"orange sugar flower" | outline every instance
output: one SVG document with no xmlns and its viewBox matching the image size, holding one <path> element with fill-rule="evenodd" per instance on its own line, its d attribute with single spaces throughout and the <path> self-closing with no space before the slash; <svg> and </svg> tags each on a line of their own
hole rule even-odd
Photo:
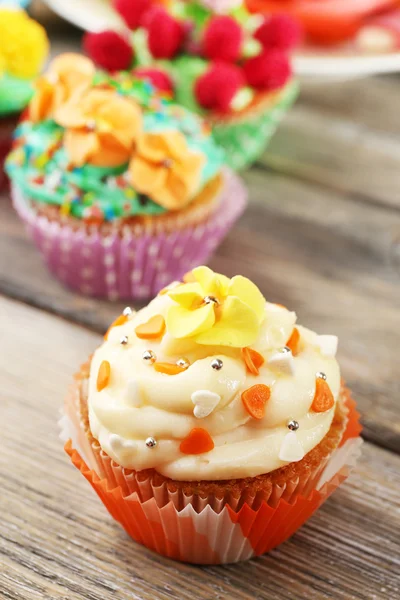
<svg viewBox="0 0 400 600">
<path fill-rule="evenodd" d="M 56 112 L 55 119 L 57 123 L 66 128 L 64 139 L 64 144 L 71 163 L 76 166 L 80 166 L 86 163 L 101 167 L 113 167 L 128 162 L 142 126 L 142 113 L 140 107 L 132 101 L 118 95 L 114 90 L 92 89 L 80 99 L 79 103 L 70 102 L 61 106 Z"/>
<path fill-rule="evenodd" d="M 55 58 L 51 63 L 46 73 L 37 80 L 35 86 L 35 94 L 30 104 L 29 111 L 30 119 L 36 122 L 48 118 L 52 118 L 55 112 L 60 106 L 74 98 L 79 98 L 91 85 L 95 71 L 94 63 L 89 59 L 76 53 L 65 53 Z"/>
<path fill-rule="evenodd" d="M 185 137 L 179 131 L 169 131 L 161 133 L 145 133 L 138 141 L 136 152 L 131 161 L 129 169 L 132 184 L 137 191 L 150 197 L 158 204 L 169 210 L 179 209 L 185 206 L 191 199 L 199 185 L 204 158 L 201 154 L 195 153 L 188 148 Z"/>
</svg>

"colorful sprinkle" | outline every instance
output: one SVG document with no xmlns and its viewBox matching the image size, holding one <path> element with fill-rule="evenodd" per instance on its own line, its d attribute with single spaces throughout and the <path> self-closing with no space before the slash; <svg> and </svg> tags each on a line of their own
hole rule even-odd
<svg viewBox="0 0 400 600">
<path fill-rule="evenodd" d="M 315 393 L 311 407 L 311 410 L 318 413 L 325 412 L 331 409 L 334 405 L 334 398 L 329 386 L 326 380 L 320 377 L 316 377 L 316 384 Z"/>
<path fill-rule="evenodd" d="M 289 339 L 286 344 L 286 345 L 292 352 L 293 356 L 295 356 L 298 354 L 299 348 L 300 335 L 298 329 L 295 327 Z"/>
<path fill-rule="evenodd" d="M 174 363 L 161 362 L 157 362 L 154 364 L 154 368 L 157 372 L 162 373 L 168 375 L 175 375 L 183 372 L 187 369 Z"/>
<path fill-rule="evenodd" d="M 106 388 L 108 384 L 110 379 L 111 371 L 110 363 L 107 361 L 102 361 L 102 362 L 99 369 L 97 379 L 97 391 L 101 391 L 105 388 Z"/>
<path fill-rule="evenodd" d="M 108 338 L 108 336 L 112 328 L 120 326 L 124 324 L 125 324 L 128 319 L 128 316 L 121 314 L 111 325 L 107 331 L 104 337 L 105 340 L 109 339 Z"/>
<path fill-rule="evenodd" d="M 269 387 L 263 384 L 256 384 L 243 392 L 241 397 L 245 408 L 252 418 L 260 420 L 264 417 L 266 404 L 270 398 L 271 392 Z"/>
<path fill-rule="evenodd" d="M 194 455 L 205 453 L 211 451 L 214 447 L 214 443 L 209 433 L 205 429 L 199 428 L 193 428 L 190 432 L 187 437 L 183 439 L 180 445 L 180 451 L 185 454 L 196 454 Z"/>
<path fill-rule="evenodd" d="M 138 325 L 135 329 L 136 336 L 140 339 L 157 339 L 163 336 L 166 328 L 164 317 L 161 315 L 156 315 L 152 317 L 145 323 Z"/>
<path fill-rule="evenodd" d="M 248 371 L 249 372 L 254 375 L 259 375 L 259 368 L 264 364 L 265 360 L 261 354 L 254 350 L 248 347 L 242 348 L 241 352 Z"/>
</svg>

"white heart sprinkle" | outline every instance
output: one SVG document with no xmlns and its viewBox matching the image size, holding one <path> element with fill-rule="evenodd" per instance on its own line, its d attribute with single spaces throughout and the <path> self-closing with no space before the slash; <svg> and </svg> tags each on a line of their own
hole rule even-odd
<svg viewBox="0 0 400 600">
<path fill-rule="evenodd" d="M 193 412 L 195 417 L 200 418 L 204 418 L 211 414 L 211 413 L 216 407 L 222 398 L 217 394 L 208 390 L 198 390 L 193 392 L 191 396 L 192 401 L 195 406 Z"/>
<path fill-rule="evenodd" d="M 140 389 L 138 382 L 134 377 L 128 381 L 125 392 L 125 400 L 127 405 L 134 407 L 139 407 L 142 405 L 142 401 Z"/>
<path fill-rule="evenodd" d="M 268 364 L 280 371 L 284 373 L 294 375 L 294 359 L 291 351 L 279 351 L 272 355 L 268 360 Z"/>
<path fill-rule="evenodd" d="M 319 335 L 317 338 L 317 344 L 319 347 L 322 355 L 326 357 L 335 357 L 337 352 L 338 342 L 338 337 L 333 335 Z"/>
<path fill-rule="evenodd" d="M 134 442 L 123 438 L 117 434 L 111 434 L 109 438 L 109 442 L 112 452 L 117 453 L 123 451 L 132 451 L 137 449 L 137 444 Z"/>
<path fill-rule="evenodd" d="M 295 431 L 291 431 L 286 434 L 282 442 L 279 454 L 279 459 L 286 462 L 297 462 L 301 460 L 305 455 L 304 450 L 297 436 Z"/>
</svg>

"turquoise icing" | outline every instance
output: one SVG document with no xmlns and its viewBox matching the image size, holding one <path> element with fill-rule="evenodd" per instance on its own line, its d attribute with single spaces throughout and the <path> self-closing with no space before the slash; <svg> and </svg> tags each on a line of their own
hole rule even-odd
<svg viewBox="0 0 400 600">
<path fill-rule="evenodd" d="M 17 113 L 24 109 L 31 99 L 33 92 L 32 81 L 15 77 L 6 73 L 0 77 L 0 116 L 2 116 Z"/>
<path fill-rule="evenodd" d="M 88 165 L 70 170 L 68 166 L 68 156 L 62 145 L 63 129 L 52 120 L 48 120 L 35 124 L 27 120 L 20 124 L 15 133 L 15 147 L 8 157 L 6 165 L 8 174 L 28 196 L 38 202 L 61 206 L 63 214 L 69 214 L 82 219 L 97 218 L 108 221 L 129 216 L 163 214 L 166 210 L 147 197 L 137 194 L 129 182 L 127 170 L 128 163 L 116 168 L 101 168 Z M 128 95 L 140 103 L 144 110 L 143 123 L 145 132 L 180 131 L 186 138 L 188 146 L 192 151 L 202 153 L 205 157 L 199 190 L 220 171 L 224 160 L 223 152 L 215 143 L 212 136 L 199 118 L 167 99 L 155 95 L 152 87 L 146 82 L 134 81 L 124 73 L 117 79 L 111 79 L 103 75 L 96 77 L 96 84 L 110 83 L 123 95 Z"/>
</svg>

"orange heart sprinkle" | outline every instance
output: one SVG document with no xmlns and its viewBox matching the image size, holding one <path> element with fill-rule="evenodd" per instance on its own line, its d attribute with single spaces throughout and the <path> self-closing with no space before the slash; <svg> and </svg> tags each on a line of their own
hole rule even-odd
<svg viewBox="0 0 400 600">
<path fill-rule="evenodd" d="M 258 420 L 262 419 L 264 417 L 266 404 L 270 397 L 271 393 L 270 388 L 264 384 L 257 384 L 245 390 L 242 394 L 241 398 L 245 408 L 250 415 L 252 417 Z"/>
<path fill-rule="evenodd" d="M 183 439 L 180 445 L 180 451 L 185 454 L 200 454 L 211 451 L 214 447 L 214 443 L 209 433 L 205 429 L 201 428 L 193 428 L 190 432 L 187 437 Z"/>
<path fill-rule="evenodd" d="M 311 407 L 311 410 L 318 413 L 325 412 L 331 409 L 334 405 L 334 398 L 330 388 L 328 384 L 325 380 L 321 378 L 316 378 L 316 386 L 315 393 Z"/>
<path fill-rule="evenodd" d="M 248 347 L 246 347 L 241 350 L 244 361 L 249 372 L 255 375 L 259 375 L 259 368 L 264 364 L 265 360 L 261 354 L 254 350 Z"/>
<path fill-rule="evenodd" d="M 300 336 L 299 332 L 297 328 L 294 328 L 292 333 L 288 341 L 287 340 L 286 346 L 290 348 L 294 357 L 298 352 L 299 350 L 298 345 L 299 347 Z"/>
<path fill-rule="evenodd" d="M 120 326 L 126 323 L 128 319 L 128 317 L 122 314 L 111 324 L 111 325 L 104 336 L 104 339 L 107 340 L 108 338 L 108 336 L 112 328 L 119 326 Z"/>
<path fill-rule="evenodd" d="M 180 373 L 186 370 L 186 368 L 178 365 L 174 363 L 170 363 L 156 362 L 154 365 L 154 369 L 158 372 L 163 373 L 169 375 L 175 375 Z"/>
<path fill-rule="evenodd" d="M 160 315 L 156 315 L 152 317 L 145 323 L 138 325 L 135 329 L 136 336 L 140 339 L 156 339 L 160 337 L 164 334 L 166 328 L 164 317 Z"/>
<path fill-rule="evenodd" d="M 106 388 L 109 382 L 111 373 L 111 367 L 109 362 L 107 361 L 102 361 L 102 362 L 99 369 L 97 379 L 97 391 L 101 391 L 105 388 Z"/>
</svg>

